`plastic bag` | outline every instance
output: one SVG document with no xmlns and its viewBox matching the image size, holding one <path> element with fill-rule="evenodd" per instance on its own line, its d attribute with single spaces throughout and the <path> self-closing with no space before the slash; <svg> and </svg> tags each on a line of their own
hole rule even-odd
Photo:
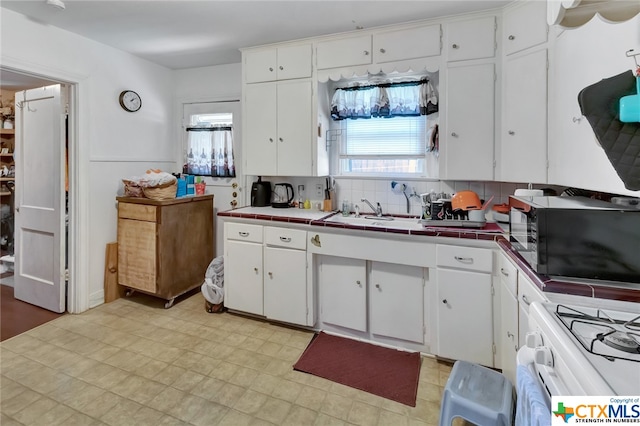
<svg viewBox="0 0 640 426">
<path fill-rule="evenodd" d="M 211 261 L 205 273 L 205 279 L 201 287 L 202 294 L 207 302 L 213 305 L 219 305 L 223 303 L 224 297 L 224 267 L 223 256 L 218 256 Z"/>
</svg>

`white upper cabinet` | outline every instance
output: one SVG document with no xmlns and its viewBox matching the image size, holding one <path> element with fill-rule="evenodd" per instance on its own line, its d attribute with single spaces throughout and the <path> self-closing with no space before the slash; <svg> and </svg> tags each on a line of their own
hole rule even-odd
<svg viewBox="0 0 640 426">
<path fill-rule="evenodd" d="M 508 56 L 504 63 L 505 92 L 503 132 L 501 140 L 500 180 L 514 182 L 547 183 L 547 48 L 541 48 L 520 54 Z"/>
<path fill-rule="evenodd" d="M 371 35 L 362 35 L 364 36 L 347 37 L 334 40 L 324 41 L 317 43 L 316 51 L 317 57 L 317 69 L 323 69 L 361 65 L 366 65 L 372 63 L 372 40 Z"/>
<path fill-rule="evenodd" d="M 373 58 L 375 63 L 380 63 L 398 61 L 439 55 L 441 47 L 441 26 L 438 24 L 413 28 L 388 31 L 374 34 L 373 39 Z"/>
<path fill-rule="evenodd" d="M 454 66 L 447 69 L 446 97 L 445 110 L 446 132 L 441 132 L 440 139 L 441 165 L 440 163 L 441 178 L 460 180 L 494 180 L 494 103 L 495 72 L 493 63 L 464 66 Z"/>
<path fill-rule="evenodd" d="M 470 20 L 453 22 L 446 24 L 447 37 L 445 49 L 448 61 L 456 61 L 487 58 L 491 58 L 495 56 L 496 42 L 495 36 L 496 30 L 496 19 L 494 15 Z"/>
<path fill-rule="evenodd" d="M 504 53 L 508 55 L 546 42 L 547 40 L 548 28 L 546 20 L 546 12 L 547 2 L 543 1 L 528 1 L 505 11 L 503 21 L 503 43 Z"/>
<path fill-rule="evenodd" d="M 288 79 L 301 78 L 309 78 L 312 74 L 312 49 L 311 44 L 287 46 L 246 51 L 243 56 L 244 60 L 245 82 L 250 83 L 263 82 Z"/>
</svg>

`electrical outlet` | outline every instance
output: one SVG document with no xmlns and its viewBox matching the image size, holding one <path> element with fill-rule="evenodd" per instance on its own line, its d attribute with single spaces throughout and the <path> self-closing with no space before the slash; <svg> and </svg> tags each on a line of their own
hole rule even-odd
<svg viewBox="0 0 640 426">
<path fill-rule="evenodd" d="M 323 185 L 321 184 L 316 184 L 315 188 L 316 190 L 316 194 L 314 195 L 320 199 L 324 198 L 323 197 Z"/>
</svg>

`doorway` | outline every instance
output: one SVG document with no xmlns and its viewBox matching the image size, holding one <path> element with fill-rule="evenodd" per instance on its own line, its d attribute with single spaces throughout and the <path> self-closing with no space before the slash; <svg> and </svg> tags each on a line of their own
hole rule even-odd
<svg viewBox="0 0 640 426">
<path fill-rule="evenodd" d="M 15 94 L 25 94 L 41 88 L 58 85 L 63 94 L 61 104 L 66 105 L 67 113 L 60 114 L 60 139 L 56 139 L 62 154 L 61 166 L 56 173 L 60 181 L 64 182 L 64 187 L 60 192 L 60 200 L 56 203 L 60 206 L 61 220 L 60 250 L 54 253 L 45 251 L 41 254 L 43 263 L 53 260 L 45 258 L 49 256 L 59 257 L 62 265 L 62 273 L 57 275 L 58 285 L 61 290 L 59 296 L 62 300 L 57 305 L 56 312 L 68 310 L 69 305 L 67 302 L 69 293 L 67 287 L 72 285 L 72 281 L 68 280 L 69 274 L 64 271 L 69 265 L 70 246 L 73 240 L 71 232 L 69 210 L 73 201 L 70 190 L 73 180 L 69 178 L 71 170 L 69 158 L 73 153 L 70 136 L 69 125 L 71 119 L 70 114 L 73 109 L 68 107 L 71 103 L 72 86 L 60 81 L 15 70 L 0 68 L 0 84 L 3 106 L 13 105 L 13 115 L 23 116 L 21 99 L 15 99 Z M 16 284 L 20 287 L 19 281 L 15 274 L 15 269 L 26 256 L 22 256 L 17 263 L 11 262 L 2 262 L 7 270 L 0 277 L 0 283 L 4 286 L 13 287 L 10 292 L 3 288 L 3 295 L 20 293 L 21 288 L 15 288 Z M 22 172 L 20 165 L 28 161 L 29 152 L 24 146 L 20 146 L 23 152 L 21 161 L 14 161 L 14 177 Z M 9 205 L 15 221 L 16 208 L 14 192 L 11 197 L 3 196 L 2 205 Z M 15 260 L 15 244 L 10 244 L 6 247 L 5 259 Z M 8 241 L 18 235 L 16 227 L 2 229 L 4 234 L 10 229 L 13 235 L 4 235 Z M 28 308 L 37 308 L 33 305 L 48 306 L 53 304 L 30 300 L 26 300 L 32 304 Z M 6 147 L 8 151 L 14 152 L 16 142 L 14 137 L 14 145 Z M 47 318 L 47 315 L 38 315 L 35 310 L 31 315 Z M 28 133 L 23 127 L 20 132 L 24 136 Z M 40 259 L 33 263 L 39 263 Z"/>
</svg>

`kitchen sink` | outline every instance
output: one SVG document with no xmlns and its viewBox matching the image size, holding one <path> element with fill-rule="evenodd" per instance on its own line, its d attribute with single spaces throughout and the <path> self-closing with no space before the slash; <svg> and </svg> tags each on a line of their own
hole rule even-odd
<svg viewBox="0 0 640 426">
<path fill-rule="evenodd" d="M 379 217 L 375 216 L 367 216 L 355 217 L 354 215 L 344 216 L 338 214 L 324 220 L 327 222 L 342 223 L 355 226 L 387 228 L 409 230 L 420 230 L 424 228 L 418 218 L 412 218 L 388 216 Z"/>
</svg>

